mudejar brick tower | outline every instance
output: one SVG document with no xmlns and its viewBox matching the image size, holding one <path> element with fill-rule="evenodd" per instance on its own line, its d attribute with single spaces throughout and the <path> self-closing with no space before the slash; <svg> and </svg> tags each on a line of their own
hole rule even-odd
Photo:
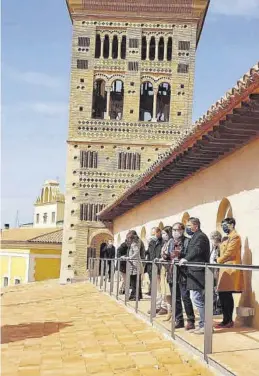
<svg viewBox="0 0 259 376">
<path fill-rule="evenodd" d="M 83 277 L 86 272 L 87 256 L 99 253 L 102 243 L 111 237 L 111 233 L 105 225 L 98 221 L 97 214 L 104 206 L 110 203 L 158 158 L 170 146 L 177 141 L 181 132 L 191 126 L 195 61 L 196 49 L 208 7 L 208 0 L 76 0 L 67 0 L 67 5 L 73 25 L 70 108 L 66 181 L 66 196 L 64 230 L 60 282 L 65 283 L 70 282 L 72 278 Z"/>
</svg>

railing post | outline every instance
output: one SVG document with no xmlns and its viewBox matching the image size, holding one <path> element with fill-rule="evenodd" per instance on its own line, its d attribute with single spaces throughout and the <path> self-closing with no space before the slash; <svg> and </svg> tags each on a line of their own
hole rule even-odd
<svg viewBox="0 0 259 376">
<path fill-rule="evenodd" d="M 89 281 L 92 282 L 92 258 L 89 258 Z"/>
<path fill-rule="evenodd" d="M 120 285 L 119 287 L 120 281 L 120 261 L 121 263 L 120 259 L 118 259 L 117 264 L 117 274 L 116 289 L 116 298 L 118 301 L 119 291 Z"/>
<path fill-rule="evenodd" d="M 111 260 L 111 264 L 110 265 L 111 269 L 111 273 L 109 274 L 111 274 L 110 285 L 110 295 L 112 295 L 114 286 L 114 276 L 115 264 L 115 260 Z"/>
<path fill-rule="evenodd" d="M 104 288 L 105 293 L 107 288 L 108 273 L 108 262 L 109 261 L 105 260 L 105 273 Z"/>
<path fill-rule="evenodd" d="M 174 264 L 173 267 L 173 274 L 172 293 L 172 305 L 171 310 L 172 308 L 171 326 L 171 335 L 174 340 L 175 338 L 175 325 L 176 307 L 176 298 L 177 276 L 178 270 L 176 264 Z"/>
<path fill-rule="evenodd" d="M 213 326 L 213 300 L 214 278 L 214 268 L 209 268 L 206 264 L 205 271 L 205 322 L 204 331 L 205 329 L 204 336 L 204 358 L 207 363 L 208 361 L 208 355 L 212 353 L 212 348 Z"/>
<path fill-rule="evenodd" d="M 125 303 L 126 305 L 129 300 L 129 296 L 130 282 L 130 264 L 128 260 L 126 262 L 126 275 L 125 292 Z"/>
<path fill-rule="evenodd" d="M 95 270 L 96 268 L 96 259 L 93 259 L 93 269 L 92 267 L 93 273 L 93 282 L 92 280 L 93 284 L 95 284 L 96 276 Z"/>
<path fill-rule="evenodd" d="M 104 287 L 103 286 L 104 269 L 104 261 L 103 259 L 99 260 L 101 261 L 101 269 L 100 284 L 100 288 Z"/>
<path fill-rule="evenodd" d="M 157 288 L 157 266 L 153 260 L 152 265 L 152 274 L 151 293 L 151 300 L 150 319 L 151 324 L 153 321 L 153 319 L 156 315 L 156 306 Z"/>
<path fill-rule="evenodd" d="M 100 259 L 96 259 L 96 265 L 95 269 L 96 279 L 95 283 L 97 287 L 98 286 L 99 274 L 99 265 Z"/>
<path fill-rule="evenodd" d="M 138 311 L 138 307 L 139 295 L 140 279 L 140 265 L 138 261 L 137 263 L 137 271 L 136 288 L 136 295 L 135 310 L 136 314 Z"/>
</svg>

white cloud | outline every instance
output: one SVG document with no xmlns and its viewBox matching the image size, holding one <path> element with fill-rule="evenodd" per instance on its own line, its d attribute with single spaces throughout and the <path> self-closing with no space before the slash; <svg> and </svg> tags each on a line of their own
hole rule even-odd
<svg viewBox="0 0 259 376">
<path fill-rule="evenodd" d="M 61 79 L 58 77 L 47 74 L 46 73 L 31 71 L 22 72 L 12 68 L 4 66 L 4 73 L 7 73 L 9 77 L 15 80 L 32 85 L 36 85 L 41 86 L 48 88 L 55 89 L 60 88 L 63 84 Z"/>
<path fill-rule="evenodd" d="M 233 16 L 243 16 L 248 17 L 259 18 L 259 0 L 212 0 L 210 5 L 211 9 L 212 12 L 224 15 Z"/>
</svg>

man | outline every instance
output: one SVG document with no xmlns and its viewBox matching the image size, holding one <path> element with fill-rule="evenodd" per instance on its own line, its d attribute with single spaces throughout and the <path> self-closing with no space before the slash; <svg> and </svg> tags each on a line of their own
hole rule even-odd
<svg viewBox="0 0 259 376">
<path fill-rule="evenodd" d="M 186 330 L 191 330 L 195 329 L 195 316 L 189 290 L 187 290 L 187 277 L 186 272 L 184 267 L 178 269 L 178 275 L 176 289 L 176 296 L 175 327 L 176 329 L 184 327 L 184 319 L 183 315 L 182 300 L 184 305 L 184 306 L 187 317 L 187 321 Z M 184 232 L 185 228 L 182 222 L 178 222 L 173 225 L 172 230 L 172 238 L 169 245 L 168 250 L 170 262 L 176 259 L 181 259 L 185 258 L 187 249 L 188 247 L 189 239 L 184 236 Z M 173 274 L 169 268 L 168 275 L 168 280 L 170 288 L 172 294 L 172 284 Z"/>
<path fill-rule="evenodd" d="M 230 328 L 234 326 L 233 319 L 233 314 L 234 306 L 233 293 L 240 293 L 244 290 L 243 272 L 239 270 L 229 269 L 225 269 L 221 268 L 219 273 L 218 288 L 219 297 L 222 309 L 223 315 L 223 321 L 215 327 L 219 329 L 224 328 Z M 227 240 L 222 243 L 220 249 L 220 257 L 217 258 L 217 263 L 222 264 L 228 264 L 232 265 L 241 264 L 241 239 L 235 229 L 236 222 L 234 218 L 227 218 L 222 221 L 222 228 L 225 234 L 229 235 L 228 236 Z"/>
<path fill-rule="evenodd" d="M 150 261 L 147 265 L 145 270 L 148 274 L 149 275 L 150 285 L 148 295 L 151 295 L 152 274 L 152 263 L 150 263 L 156 259 L 160 259 L 161 258 L 162 240 L 162 232 L 160 228 L 156 227 L 152 229 L 153 234 L 148 246 L 148 249 L 146 253 L 147 257 L 147 260 Z M 158 292 L 159 290 L 159 283 L 158 285 Z"/>
<path fill-rule="evenodd" d="M 108 240 L 108 242 L 106 246 L 105 246 L 103 251 L 104 253 L 104 258 L 108 259 L 115 259 L 115 248 L 113 244 L 112 240 Z M 110 260 L 108 262 L 108 267 L 109 267 L 108 271 L 109 277 L 109 282 L 111 278 L 111 265 L 112 261 Z"/>
<path fill-rule="evenodd" d="M 208 237 L 201 231 L 200 226 L 200 221 L 198 218 L 190 217 L 188 221 L 186 228 L 186 233 L 190 236 L 190 240 L 188 244 L 186 253 L 185 257 L 180 260 L 179 265 L 183 265 L 187 262 L 196 263 L 209 263 L 210 255 L 210 245 Z M 197 309 L 199 313 L 200 319 L 199 324 L 199 328 L 193 331 L 196 334 L 204 334 L 205 306 L 205 268 L 196 266 L 197 267 L 188 267 L 187 276 L 187 289 L 190 290 L 190 294 L 192 301 L 194 305 Z"/>
</svg>

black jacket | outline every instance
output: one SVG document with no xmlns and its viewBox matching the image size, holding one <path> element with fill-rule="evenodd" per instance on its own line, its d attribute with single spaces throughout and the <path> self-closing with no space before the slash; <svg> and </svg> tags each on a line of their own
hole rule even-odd
<svg viewBox="0 0 259 376">
<path fill-rule="evenodd" d="M 112 245 L 111 247 L 105 246 L 103 250 L 104 256 L 104 258 L 113 259 L 115 258 L 115 247 Z"/>
<path fill-rule="evenodd" d="M 161 251 L 163 243 L 162 238 L 160 238 L 156 240 L 152 239 L 149 244 L 147 252 L 146 251 L 147 259 L 148 261 L 152 261 L 157 258 L 160 258 L 161 256 Z M 147 263 L 145 268 L 145 272 L 149 273 L 149 275 L 152 271 L 152 263 Z"/>
<path fill-rule="evenodd" d="M 120 258 L 122 256 L 128 256 L 128 248 L 129 248 L 126 242 L 124 242 L 118 247 L 117 252 L 117 258 Z M 126 261 L 120 261 L 120 266 L 119 271 L 123 273 L 126 273 Z"/>
<path fill-rule="evenodd" d="M 189 241 L 186 253 L 185 258 L 188 262 L 199 263 L 209 263 L 210 255 L 210 245 L 208 237 L 201 230 L 197 230 Z M 205 287 L 205 268 L 199 267 L 188 267 L 187 278 L 187 290 L 203 290 Z"/>
</svg>

